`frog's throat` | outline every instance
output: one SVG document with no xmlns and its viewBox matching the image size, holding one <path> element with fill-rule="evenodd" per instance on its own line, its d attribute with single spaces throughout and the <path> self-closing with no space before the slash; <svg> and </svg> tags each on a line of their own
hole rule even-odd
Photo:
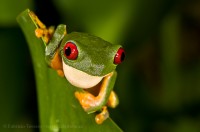
<svg viewBox="0 0 200 132">
<path fill-rule="evenodd" d="M 67 80 L 73 85 L 77 87 L 85 89 L 90 88 L 96 85 L 102 80 L 104 76 L 93 76 L 88 74 L 84 72 L 74 68 L 68 65 L 66 65 L 64 61 L 62 61 L 63 64 L 63 68 L 64 74 Z"/>
</svg>

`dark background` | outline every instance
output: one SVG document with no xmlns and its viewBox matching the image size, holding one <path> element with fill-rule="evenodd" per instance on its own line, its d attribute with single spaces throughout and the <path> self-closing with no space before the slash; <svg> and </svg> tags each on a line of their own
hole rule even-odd
<svg viewBox="0 0 200 132">
<path fill-rule="evenodd" d="M 154 0 L 150 1 L 140 0 L 126 0 L 122 1 L 116 0 L 100 0 L 96 1 L 88 0 L 83 1 L 79 0 L 45 0 L 41 1 L 37 0 L 17 0 L 13 1 L 9 0 L 0 0 L 0 131 L 11 131 L 16 132 L 25 131 L 29 132 L 38 131 L 38 129 L 28 128 L 7 128 L 13 125 L 24 125 L 37 126 L 38 122 L 37 100 L 35 82 L 32 64 L 29 50 L 24 37 L 16 21 L 16 16 L 27 8 L 31 8 L 47 26 L 63 23 L 67 25 L 68 32 L 75 31 L 81 31 L 91 33 L 101 37 L 113 43 L 122 44 L 126 51 L 126 60 L 117 68 L 118 74 L 118 78 L 115 86 L 115 90 L 118 94 L 120 101 L 120 106 L 110 112 L 113 119 L 124 131 L 147 132 L 200 132 L 200 0 L 194 0 L 189 1 L 179 0 Z"/>
</svg>

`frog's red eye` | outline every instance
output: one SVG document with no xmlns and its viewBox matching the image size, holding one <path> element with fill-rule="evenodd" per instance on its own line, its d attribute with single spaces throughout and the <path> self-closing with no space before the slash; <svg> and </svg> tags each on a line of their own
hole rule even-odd
<svg viewBox="0 0 200 132">
<path fill-rule="evenodd" d="M 123 47 L 119 48 L 114 58 L 114 64 L 119 64 L 124 60 L 125 56 L 125 52 L 123 48 L 121 48 Z"/>
<path fill-rule="evenodd" d="M 78 51 L 76 45 L 72 42 L 67 42 L 64 47 L 63 50 L 65 57 L 69 59 L 70 60 L 75 60 L 76 59 L 78 55 Z"/>
</svg>

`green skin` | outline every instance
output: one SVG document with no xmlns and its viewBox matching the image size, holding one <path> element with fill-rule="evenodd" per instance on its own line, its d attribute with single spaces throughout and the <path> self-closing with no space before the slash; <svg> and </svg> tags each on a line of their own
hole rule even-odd
<svg viewBox="0 0 200 132">
<path fill-rule="evenodd" d="M 108 74 L 113 72 L 114 73 L 111 77 L 107 82 L 106 87 L 106 89 L 100 99 L 98 105 L 92 106 L 88 109 L 87 108 L 86 112 L 91 113 L 96 111 L 102 108 L 107 102 L 110 94 L 114 86 L 116 78 L 116 72 L 115 70 L 117 65 L 113 63 L 113 60 L 115 55 L 117 51 L 121 46 L 122 45 L 114 45 L 98 37 L 90 35 L 85 33 L 73 32 L 69 34 L 65 35 L 64 34 L 66 30 L 66 26 L 61 24 L 56 29 L 48 45 L 47 45 L 45 54 L 47 63 L 50 64 L 51 61 L 54 56 L 57 49 L 59 49 L 59 53 L 64 63 L 65 64 L 69 66 L 92 76 L 101 77 L 105 78 L 104 77 Z M 70 60 L 65 57 L 63 49 L 65 45 L 69 41 L 74 43 L 76 46 L 78 50 L 78 56 L 76 60 Z"/>
</svg>

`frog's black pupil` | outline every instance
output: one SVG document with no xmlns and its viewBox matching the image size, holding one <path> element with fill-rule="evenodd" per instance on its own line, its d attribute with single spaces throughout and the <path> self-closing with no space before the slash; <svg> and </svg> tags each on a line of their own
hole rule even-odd
<svg viewBox="0 0 200 132">
<path fill-rule="evenodd" d="M 121 55 L 121 59 L 120 57 L 121 63 L 123 61 L 125 57 L 125 53 L 123 52 Z"/>
<path fill-rule="evenodd" d="M 71 48 L 69 47 L 68 46 L 65 50 L 65 55 L 68 56 L 71 54 Z"/>
</svg>

